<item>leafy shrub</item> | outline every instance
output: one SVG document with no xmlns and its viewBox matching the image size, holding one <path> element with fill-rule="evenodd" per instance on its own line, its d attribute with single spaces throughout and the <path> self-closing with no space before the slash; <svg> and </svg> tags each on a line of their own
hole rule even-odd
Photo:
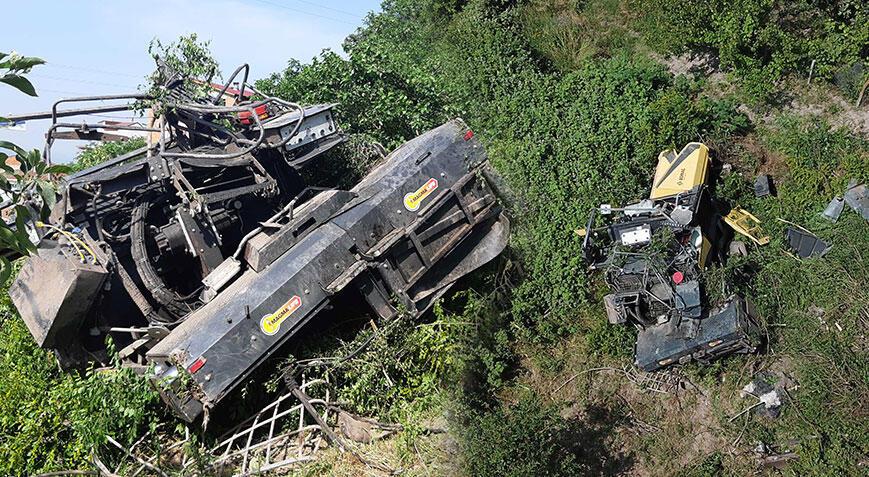
<svg viewBox="0 0 869 477">
<path fill-rule="evenodd" d="M 864 220 L 847 206 L 838 222 L 833 224 L 820 217 L 820 213 L 833 195 L 841 195 L 850 178 L 866 182 L 869 159 L 869 142 L 840 130 L 833 130 L 822 120 L 782 117 L 773 128 L 760 131 L 764 145 L 786 164 L 785 173 L 776 178 L 777 198 L 756 199 L 752 192 L 745 193 L 745 180 L 733 173 L 719 191 L 720 196 L 748 208 L 761 219 L 772 241 L 743 259 L 729 261 L 725 268 L 714 273 L 717 288 L 728 284 L 744 293 L 755 303 L 762 319 L 772 325 L 768 330 L 771 350 L 781 359 L 799 386 L 789 390 L 794 399 L 778 422 L 762 422 L 754 437 L 769 442 L 798 439 L 800 459 L 790 467 L 794 475 L 852 475 L 855 465 L 869 449 L 869 441 L 862 403 L 869 398 L 869 362 L 863 349 L 864 310 L 869 306 L 869 299 L 862 279 L 869 267 L 864 250 L 869 242 L 869 231 Z M 776 218 L 803 226 L 834 246 L 823 258 L 795 259 L 784 252 L 791 252 L 784 235 L 785 224 Z"/>
<path fill-rule="evenodd" d="M 449 119 L 456 112 L 449 108 L 436 79 L 428 70 L 430 65 L 414 54 L 428 48 L 421 37 L 412 33 L 418 28 L 411 23 L 424 11 L 403 2 L 396 2 L 381 15 L 369 17 L 367 28 L 348 39 L 344 44 L 350 58 L 346 60 L 336 53 L 326 50 L 310 64 L 304 65 L 293 59 L 285 70 L 257 83 L 258 88 L 269 94 L 309 103 L 322 102 L 339 103 L 338 112 L 346 132 L 370 135 L 390 149 Z"/>
<path fill-rule="evenodd" d="M 159 417 L 157 410 L 158 399 L 146 380 L 125 369 L 96 370 L 89 369 L 81 373 L 68 373 L 60 370 L 53 355 L 37 346 L 11 302 L 7 292 L 9 283 L 4 283 L 0 289 L 0 391 L 0 475 L 26 475 L 45 471 L 90 466 L 91 453 L 102 448 L 108 435 L 121 442 L 129 444 L 138 438 L 143 429 L 155 425 Z M 87 146 L 73 164 L 72 170 L 81 170 L 143 146 L 145 140 L 138 138 L 120 142 L 111 142 Z"/>
<path fill-rule="evenodd" d="M 0 388 L 0 475 L 26 475 L 51 470 L 66 469 L 89 465 L 91 453 L 104 445 L 106 434 L 127 445 L 134 441 L 147 426 L 156 423 L 155 405 L 158 400 L 146 380 L 136 376 L 129 370 L 98 371 L 91 369 L 82 374 L 68 373 L 59 370 L 53 356 L 48 352 L 38 348 L 11 303 L 7 293 L 3 293 L 0 306 Z"/>
<path fill-rule="evenodd" d="M 746 89 L 755 97 L 766 98 L 775 90 L 776 83 L 784 75 L 794 73 L 806 76 L 814 59 L 814 76 L 829 79 L 839 70 L 866 60 L 869 55 L 869 8 L 866 3 L 858 0 L 838 0 L 829 2 L 774 0 L 637 0 L 634 10 L 641 13 L 639 23 L 647 42 L 663 51 L 680 52 L 689 48 L 711 48 L 717 51 L 722 65 L 735 71 L 743 78 Z"/>
<path fill-rule="evenodd" d="M 80 171 L 143 147 L 146 145 L 145 139 L 140 137 L 137 137 L 118 142 L 108 142 L 87 144 L 77 156 L 72 165 L 73 170 Z"/>
<path fill-rule="evenodd" d="M 430 318 L 419 322 L 400 316 L 372 327 L 366 326 L 348 341 L 341 341 L 339 335 L 325 338 L 319 333 L 313 343 L 304 343 L 301 356 L 339 357 L 353 354 L 353 359 L 340 362 L 329 370 L 338 389 L 338 400 L 363 415 L 376 415 L 388 420 L 403 420 L 410 414 L 431 409 L 439 404 L 441 390 L 487 396 L 502 385 L 501 379 L 511 359 L 508 336 L 501 316 L 491 300 L 466 291 L 453 298 L 449 309 L 437 302 Z"/>
<path fill-rule="evenodd" d="M 220 79 L 221 75 L 218 64 L 209 51 L 210 41 L 199 41 L 196 32 L 188 35 L 182 35 L 177 40 L 164 45 L 158 38 L 154 38 L 149 44 L 148 53 L 154 60 L 157 66 L 154 72 L 145 78 L 146 82 L 147 94 L 155 99 L 137 101 L 137 109 L 143 110 L 147 107 L 161 107 L 167 92 L 164 86 L 169 82 L 180 77 L 184 79 L 184 88 L 187 93 L 195 98 L 201 99 L 208 98 L 213 91 L 211 87 L 212 80 Z M 158 110 L 153 113 L 157 116 L 163 112 Z M 242 81 L 241 76 L 237 80 Z"/>
<path fill-rule="evenodd" d="M 466 472 L 472 476 L 533 476 L 582 475 L 583 468 L 577 458 L 577 449 L 583 442 L 571 442 L 570 423 L 559 416 L 553 407 L 542 405 L 533 395 L 525 395 L 517 404 L 489 412 L 470 411 L 461 418 L 462 426 L 459 431 L 462 437 L 463 462 Z"/>
</svg>

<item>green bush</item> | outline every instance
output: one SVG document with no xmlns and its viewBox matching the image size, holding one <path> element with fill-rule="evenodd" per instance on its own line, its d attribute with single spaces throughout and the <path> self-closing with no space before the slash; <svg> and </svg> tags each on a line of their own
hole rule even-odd
<svg viewBox="0 0 869 477">
<path fill-rule="evenodd" d="M 26 475 L 46 471 L 89 467 L 93 451 L 103 451 L 106 458 L 112 457 L 117 450 L 104 448 L 107 434 L 125 445 L 134 442 L 145 429 L 156 424 L 160 416 L 156 394 L 146 380 L 127 369 L 87 370 L 81 373 L 61 371 L 52 353 L 38 347 L 10 301 L 7 282 L 1 286 L 0 309 L 0 427 L 0 475 Z M 138 138 L 127 141 L 103 143 L 86 147 L 73 164 L 72 170 L 81 170 L 143 146 L 145 140 Z"/>
<path fill-rule="evenodd" d="M 345 47 L 350 57 L 346 60 L 336 53 L 327 50 L 306 66 L 293 59 L 285 70 L 257 83 L 257 87 L 267 93 L 296 101 L 311 103 L 338 102 L 338 112 L 345 132 L 370 135 L 390 149 L 449 119 L 457 112 L 450 108 L 434 75 L 429 70 L 431 65 L 415 54 L 428 48 L 419 35 L 414 35 L 415 30 L 432 24 L 423 22 L 418 26 L 413 24 L 413 20 L 420 17 L 424 11 L 404 2 L 395 2 L 379 15 L 368 18 L 368 27 L 346 40 Z"/>
<path fill-rule="evenodd" d="M 838 222 L 833 225 L 819 215 L 833 195 L 841 195 L 850 179 L 869 181 L 869 142 L 840 130 L 834 132 L 823 120 L 781 118 L 775 129 L 765 132 L 767 147 L 782 155 L 787 164 L 788 175 L 781 180 L 776 201 L 755 204 L 755 208 L 766 221 L 768 232 L 773 236 L 773 248 L 764 250 L 763 265 L 754 282 L 755 292 L 751 294 L 764 316 L 781 325 L 772 332 L 773 349 L 791 358 L 800 388 L 794 395 L 797 401 L 786 422 L 774 427 L 782 437 L 817 435 L 818 439 L 800 439 L 800 459 L 793 467 L 797 475 L 852 475 L 855 465 L 869 450 L 869 433 L 865 420 L 853 419 L 863 412 L 861 403 L 869 399 L 869 360 L 861 345 L 869 299 L 863 279 L 869 269 L 869 259 L 863 251 L 869 241 L 869 229 L 865 220 L 847 206 Z M 806 227 L 834 246 L 823 259 L 795 260 L 782 254 L 779 247 L 787 248 L 783 239 L 785 223 L 775 221 L 775 216 Z"/>
<path fill-rule="evenodd" d="M 824 2 L 808 0 L 634 0 L 632 9 L 638 13 L 638 25 L 648 43 L 662 51 L 679 53 L 687 49 L 714 49 L 718 54 L 723 67 L 734 70 L 743 80 L 748 93 L 757 98 L 767 98 L 775 91 L 777 82 L 786 74 L 808 75 L 812 61 L 815 61 L 814 76 L 830 79 L 838 72 L 860 62 L 865 62 L 869 56 L 869 6 L 861 0 L 839 0 Z M 856 95 L 856 91 L 848 91 L 848 95 Z"/>
<path fill-rule="evenodd" d="M 115 369 L 103 371 L 89 370 L 81 374 L 60 371 L 52 354 L 37 347 L 21 319 L 14 310 L 8 295 L 4 291 L 0 304 L 0 383 L 0 475 L 26 475 L 52 470 L 89 467 L 91 453 L 105 445 L 107 434 L 122 443 L 131 444 L 145 428 L 156 423 L 155 405 L 159 401 L 145 379 L 134 375 L 132 371 Z"/>
<path fill-rule="evenodd" d="M 463 465 L 469 476 L 500 476 L 507 477 L 581 475 L 584 469 L 577 456 L 578 448 L 586 443 L 573 441 L 571 423 L 561 418 L 553 406 L 543 406 L 533 395 L 526 395 L 515 405 L 486 412 L 471 411 L 461 417 L 461 427 L 458 431 L 462 437 Z"/>
<path fill-rule="evenodd" d="M 73 171 L 80 171 L 143 147 L 146 145 L 145 139 L 140 137 L 137 137 L 118 142 L 108 142 L 87 144 L 77 156 L 72 165 Z"/>
<path fill-rule="evenodd" d="M 409 327 L 371 348 L 391 359 L 364 358 L 341 378 L 345 385 L 342 397 L 363 411 L 376 412 L 453 387 L 433 376 L 449 377 L 446 382 L 458 382 L 458 414 L 468 413 L 460 426 L 466 464 L 471 474 L 499 475 L 511 469 L 514 475 L 530 472 L 566 473 L 583 468 L 566 448 L 543 436 L 544 450 L 519 434 L 520 423 L 529 420 L 544 435 L 567 425 L 538 403 L 526 402 L 510 409 L 499 409 L 496 393 L 508 381 L 515 340 L 551 343 L 571 332 L 587 331 L 590 347 L 607 356 L 624 356 L 630 352 L 631 331 L 587 321 L 590 286 L 581 256 L 581 240 L 573 231 L 585 225 L 590 209 L 603 202 L 622 204 L 648 193 L 648 184 L 659 150 L 699 139 L 723 138 L 744 132 L 749 124 L 733 103 L 700 98 L 698 85 L 684 79 L 676 80 L 653 61 L 620 54 L 581 61 L 573 72 L 553 70 L 527 35 L 528 12 L 497 2 L 472 1 L 439 11 L 431 3 L 388 2 L 383 14 L 369 19 L 371 25 L 348 40 L 348 60 L 327 52 L 308 66 L 294 63 L 259 86 L 286 98 L 312 102 L 341 101 L 342 124 L 352 132 L 368 131 L 389 148 L 457 114 L 464 118 L 485 144 L 492 162 L 519 198 L 509 206 L 513 222 L 512 247 L 524 277 L 507 295 L 507 306 L 493 307 L 490 303 L 470 301 L 467 307 L 437 314 L 438 338 Z M 472 323 L 474 327 L 443 325 L 452 322 Z M 392 361 L 398 356 L 390 350 L 401 350 L 402 362 Z M 438 352 L 429 357 L 424 346 Z M 445 369 L 434 363 L 450 363 Z"/>
</svg>

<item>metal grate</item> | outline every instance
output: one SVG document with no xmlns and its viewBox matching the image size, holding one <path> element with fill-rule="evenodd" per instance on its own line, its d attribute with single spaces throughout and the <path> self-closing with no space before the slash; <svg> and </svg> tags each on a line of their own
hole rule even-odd
<svg viewBox="0 0 869 477">
<path fill-rule="evenodd" d="M 642 390 L 666 394 L 675 394 L 678 390 L 683 379 L 681 368 L 677 366 L 654 372 L 645 372 L 633 366 L 624 366 L 624 372 L 627 378 L 636 386 Z"/>
<path fill-rule="evenodd" d="M 315 460 L 314 454 L 323 444 L 322 434 L 323 429 L 318 423 L 308 423 L 306 410 L 304 405 L 290 389 L 273 402 L 225 434 L 209 452 L 214 460 L 209 464 L 210 470 L 220 475 L 226 470 L 232 470 L 234 477 L 251 476 Z M 322 378 L 302 382 L 298 389 L 307 395 L 313 390 L 320 391 L 322 398 L 309 398 L 308 404 L 323 410 L 314 421 L 327 421 L 329 410 L 330 389 L 327 381 Z"/>
</svg>

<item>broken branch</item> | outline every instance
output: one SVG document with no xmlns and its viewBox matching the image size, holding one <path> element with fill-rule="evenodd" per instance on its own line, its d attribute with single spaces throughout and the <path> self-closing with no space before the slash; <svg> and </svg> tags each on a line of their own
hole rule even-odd
<svg viewBox="0 0 869 477">
<path fill-rule="evenodd" d="M 106 438 L 113 445 L 121 450 L 127 455 L 135 460 L 139 463 L 151 470 L 155 471 L 163 477 L 170 477 L 164 471 L 133 454 L 123 446 L 112 438 L 113 437 L 107 435 Z"/>
</svg>

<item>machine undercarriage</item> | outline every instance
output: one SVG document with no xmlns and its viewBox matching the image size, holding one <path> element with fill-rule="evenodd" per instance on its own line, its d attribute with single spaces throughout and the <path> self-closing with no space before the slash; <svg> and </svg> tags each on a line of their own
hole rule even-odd
<svg viewBox="0 0 869 477">
<path fill-rule="evenodd" d="M 123 363 L 148 371 L 167 404 L 189 422 L 215 405 L 303 327 L 350 288 L 360 293 L 376 316 L 391 318 L 401 309 L 418 316 L 458 279 L 497 256 L 505 248 L 510 228 L 490 184 L 492 173 L 481 145 L 461 120 L 454 120 L 420 136 L 391 153 L 349 191 L 308 186 L 300 173 L 345 140 L 334 119 L 334 105 L 301 106 L 262 94 L 243 81 L 236 91 L 228 86 L 247 65 L 242 66 L 214 98 L 196 98 L 186 92 L 184 78 L 175 78 L 164 86 L 167 94 L 154 108 L 163 112 L 156 126 L 145 129 L 157 138 L 147 147 L 67 177 L 49 224 L 43 227 L 37 254 L 27 260 L 9 293 L 39 346 L 55 350 L 61 364 L 69 368 L 110 361 L 106 338 L 111 338 Z M 77 137 L 94 138 L 104 126 L 60 122 L 56 104 L 44 156 L 50 160 L 51 143 L 67 128 Z"/>
</svg>

